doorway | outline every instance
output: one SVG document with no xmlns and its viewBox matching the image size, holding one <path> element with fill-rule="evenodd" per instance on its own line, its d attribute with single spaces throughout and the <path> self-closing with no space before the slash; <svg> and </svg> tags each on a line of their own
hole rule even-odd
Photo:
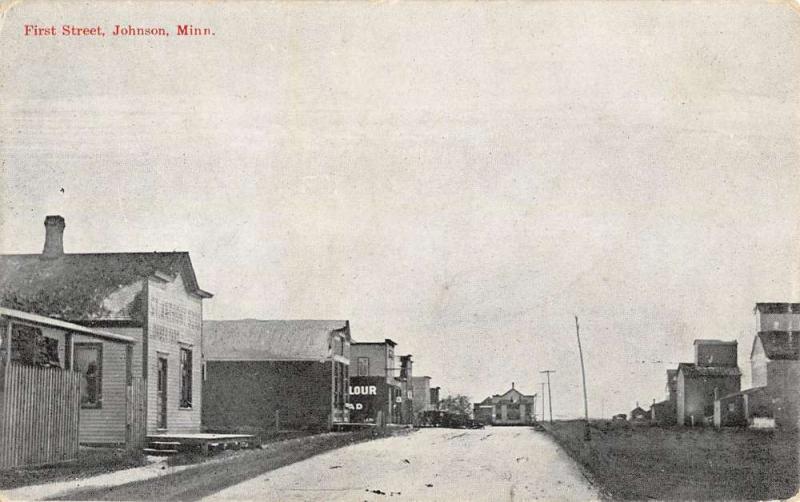
<svg viewBox="0 0 800 502">
<path fill-rule="evenodd" d="M 159 356 L 157 360 L 157 427 L 160 429 L 167 429 L 167 358 L 165 357 Z"/>
</svg>

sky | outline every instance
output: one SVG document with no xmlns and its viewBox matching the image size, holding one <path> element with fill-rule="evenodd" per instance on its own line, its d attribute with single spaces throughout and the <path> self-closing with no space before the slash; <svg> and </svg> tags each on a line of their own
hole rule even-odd
<svg viewBox="0 0 800 502">
<path fill-rule="evenodd" d="M 574 315 L 579 315 L 591 416 L 609 416 L 664 397 L 665 370 L 692 359 L 694 338 L 737 340 L 745 388 L 749 385 L 749 353 L 755 332 L 754 303 L 761 301 L 800 301 L 800 10 L 788 2 L 378 2 L 374 3 L 264 2 L 22 2 L 6 7 L 0 21 L 0 253 L 40 253 L 45 214 L 64 215 L 66 252 L 189 250 L 201 287 L 216 295 L 204 303 L 206 319 L 348 318 L 356 341 L 395 340 L 400 354 L 414 355 L 414 375 L 428 375 L 445 393 L 463 393 L 477 401 L 515 386 L 525 393 L 541 393 L 542 370 L 551 369 L 554 416 L 580 416 L 583 408 Z M 24 37 L 24 24 L 103 26 L 107 37 Z M 167 26 L 170 37 L 111 37 L 114 25 Z M 180 38 L 173 33 L 178 23 L 211 28 L 213 36 Z"/>
</svg>

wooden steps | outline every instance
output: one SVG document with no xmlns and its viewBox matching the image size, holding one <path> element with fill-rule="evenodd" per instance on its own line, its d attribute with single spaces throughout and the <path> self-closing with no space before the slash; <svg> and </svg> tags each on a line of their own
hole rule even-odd
<svg viewBox="0 0 800 502">
<path fill-rule="evenodd" d="M 143 448 L 143 452 L 148 455 L 173 455 L 178 453 L 181 443 L 176 441 L 164 441 L 150 440 L 148 448 Z"/>
</svg>

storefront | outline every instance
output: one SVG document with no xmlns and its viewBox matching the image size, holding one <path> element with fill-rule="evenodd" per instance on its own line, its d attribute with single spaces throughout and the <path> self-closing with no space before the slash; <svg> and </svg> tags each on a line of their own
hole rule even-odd
<svg viewBox="0 0 800 502">
<path fill-rule="evenodd" d="M 401 418 L 402 398 L 400 386 L 387 383 L 385 377 L 367 376 L 351 376 L 349 389 L 350 405 L 350 416 L 351 422 L 362 423 L 377 423 L 379 411 L 382 417 L 387 417 L 386 423 L 399 423 Z"/>
</svg>

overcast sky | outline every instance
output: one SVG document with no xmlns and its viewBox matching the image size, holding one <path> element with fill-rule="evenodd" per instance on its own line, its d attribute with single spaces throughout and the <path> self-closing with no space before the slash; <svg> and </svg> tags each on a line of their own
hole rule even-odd
<svg viewBox="0 0 800 502">
<path fill-rule="evenodd" d="M 435 384 L 478 400 L 516 384 L 524 393 L 540 392 L 541 370 L 552 368 L 555 415 L 582 414 L 574 314 L 580 315 L 592 415 L 622 412 L 664 396 L 665 370 L 691 358 L 694 338 L 738 339 L 740 364 L 748 375 L 756 301 L 800 301 L 800 11 L 780 2 L 738 2 L 339 3 L 25 3 L 12 7 L 0 21 L 0 72 L 1 252 L 41 252 L 47 213 L 66 217 L 66 252 L 189 250 L 201 285 L 216 296 L 205 304 L 205 318 L 349 318 L 356 341 L 396 340 L 399 353 L 413 353 L 416 375 L 431 375 Z M 216 35 L 202 38 L 23 37 L 23 24 L 58 25 L 114 26 L 209 26 Z"/>
</svg>

